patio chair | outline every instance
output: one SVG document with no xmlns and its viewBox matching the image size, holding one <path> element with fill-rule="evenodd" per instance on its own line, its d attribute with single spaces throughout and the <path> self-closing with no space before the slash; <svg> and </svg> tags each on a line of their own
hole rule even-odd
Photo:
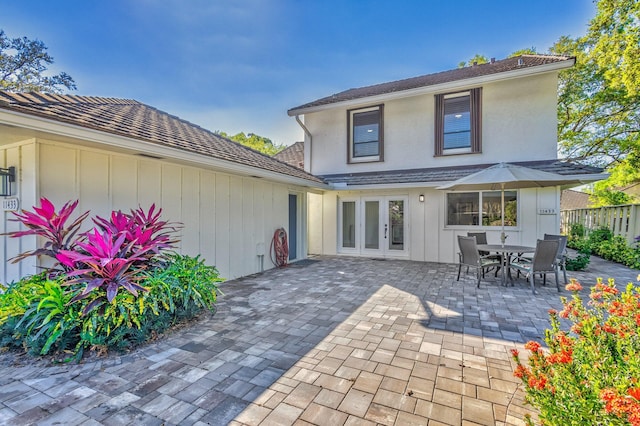
<svg viewBox="0 0 640 426">
<path fill-rule="evenodd" d="M 536 294 L 535 285 L 535 274 L 541 274 L 546 282 L 546 274 L 553 272 L 555 276 L 556 286 L 559 292 L 560 290 L 558 275 L 558 269 L 556 263 L 556 257 L 558 252 L 559 240 L 555 239 L 537 240 L 536 249 L 533 257 L 530 261 L 524 258 L 517 258 L 511 261 L 509 265 L 510 269 L 514 269 L 523 273 L 530 283 L 533 294 Z M 513 279 L 509 270 L 509 275 L 512 286 L 513 284 Z"/>
<path fill-rule="evenodd" d="M 467 266 L 467 268 L 476 268 L 477 286 L 479 289 L 484 268 L 501 266 L 501 260 L 496 260 L 480 255 L 477 247 L 476 238 L 472 237 L 458 236 L 458 243 L 460 250 L 460 261 L 458 271 L 457 281 L 459 281 L 461 272 L 462 266 Z"/>
<path fill-rule="evenodd" d="M 566 270 L 567 246 L 567 236 L 562 235 L 548 234 L 544 234 L 544 239 L 547 240 L 557 239 L 559 242 L 558 250 L 556 258 L 556 266 L 563 271 L 564 282 L 566 286 L 567 282 L 568 283 Z"/>
<path fill-rule="evenodd" d="M 487 237 L 486 232 L 467 232 L 467 237 L 476 237 L 476 243 L 480 245 L 481 244 L 487 244 Z M 489 251 L 479 251 L 480 255 L 489 259 L 493 259 L 499 261 L 502 259 L 501 254 L 495 254 L 491 255 Z M 496 278 L 501 267 L 499 266 L 495 268 L 495 276 Z M 484 277 L 484 272 L 492 268 L 483 268 L 483 279 Z"/>
</svg>

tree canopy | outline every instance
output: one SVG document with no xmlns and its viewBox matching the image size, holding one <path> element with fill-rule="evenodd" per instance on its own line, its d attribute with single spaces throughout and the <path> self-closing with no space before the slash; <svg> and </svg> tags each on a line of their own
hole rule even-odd
<svg viewBox="0 0 640 426">
<path fill-rule="evenodd" d="M 215 132 L 221 136 L 268 155 L 272 156 L 286 148 L 287 146 L 275 144 L 268 138 L 251 133 L 245 134 L 243 131 L 232 136 L 228 135 L 226 132 Z"/>
<path fill-rule="evenodd" d="M 532 48 L 525 48 L 517 50 L 512 53 L 508 56 L 510 58 L 519 56 L 524 55 L 534 55 L 538 54 L 538 53 L 535 47 L 530 47 Z"/>
<path fill-rule="evenodd" d="M 597 14 L 590 24 L 586 40 L 590 47 L 590 54 L 604 74 L 605 79 L 612 88 L 624 90 L 630 96 L 637 96 L 640 92 L 640 3 L 636 0 L 598 0 L 597 5 Z"/>
<path fill-rule="evenodd" d="M 490 59 L 486 55 L 480 54 L 475 54 L 472 58 L 465 62 L 465 61 L 458 63 L 458 68 L 462 68 L 470 66 L 481 64 L 489 63 Z M 528 54 L 537 54 L 535 47 L 525 48 L 517 50 L 512 53 L 508 56 L 509 58 L 523 55 Z"/>
<path fill-rule="evenodd" d="M 640 181 L 640 3 L 636 0 L 596 0 L 596 16 L 591 20 L 586 34 L 575 38 L 564 36 L 548 49 L 548 53 L 576 57 L 576 65 L 559 73 L 558 104 L 557 106 L 559 154 L 564 159 L 606 168 L 611 177 L 594 185 L 591 198 L 596 205 L 622 204 L 636 201 L 633 197 L 619 191 L 625 187 Z M 510 57 L 526 54 L 535 54 L 535 47 L 514 51 Z M 467 63 L 482 62 L 485 56 L 477 55 Z M 463 61 L 459 66 L 466 66 Z"/>
<path fill-rule="evenodd" d="M 640 174 L 637 170 L 640 165 L 640 5 L 636 0 L 598 0 L 596 17 L 590 22 L 588 33 L 584 36 L 575 38 L 562 37 L 550 49 L 550 53 L 576 56 L 576 65 L 560 73 L 558 108 L 558 134 L 560 154 L 566 159 L 605 167 L 610 174 L 611 178 L 595 183 L 591 198 L 597 206 L 634 202 L 633 198 L 620 192 L 621 188 L 640 181 Z"/>
<path fill-rule="evenodd" d="M 467 66 L 471 66 L 475 64 L 481 64 L 488 63 L 489 61 L 489 57 L 488 59 L 485 55 L 479 54 L 475 54 L 472 58 L 467 61 L 467 62 L 463 61 L 458 64 L 458 68 L 463 68 Z"/>
<path fill-rule="evenodd" d="M 47 46 L 40 40 L 30 40 L 26 37 L 12 39 L 6 36 L 5 32 L 0 29 L 0 89 L 15 92 L 26 92 L 35 91 L 51 93 L 61 93 L 65 90 L 75 90 L 76 86 L 72 77 L 64 72 L 54 75 L 45 75 L 49 65 L 53 64 L 53 57 L 47 53 Z"/>
</svg>

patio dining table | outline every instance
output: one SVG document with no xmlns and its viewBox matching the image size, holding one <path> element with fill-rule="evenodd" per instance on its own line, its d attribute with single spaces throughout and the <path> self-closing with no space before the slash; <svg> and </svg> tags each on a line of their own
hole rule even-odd
<svg viewBox="0 0 640 426">
<path fill-rule="evenodd" d="M 500 254 L 502 259 L 502 266 L 501 283 L 506 286 L 506 273 L 505 271 L 509 269 L 511 257 L 513 253 L 521 254 L 526 253 L 534 253 L 536 249 L 535 247 L 518 245 L 486 244 L 478 244 L 477 247 L 479 251 L 491 252 Z"/>
</svg>

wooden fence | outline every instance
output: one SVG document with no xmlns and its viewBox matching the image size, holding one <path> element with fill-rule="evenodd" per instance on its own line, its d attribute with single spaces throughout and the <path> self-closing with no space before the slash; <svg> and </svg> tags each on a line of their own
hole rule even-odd
<svg viewBox="0 0 640 426">
<path fill-rule="evenodd" d="M 610 229 L 614 235 L 620 235 L 624 237 L 629 244 L 633 243 L 636 237 L 640 235 L 640 204 L 631 204 L 627 205 L 611 206 L 596 208 L 590 208 L 567 210 L 561 210 L 561 233 L 568 234 L 572 224 L 577 223 L 584 225 L 587 235 L 591 231 L 602 227 L 606 227 Z"/>
</svg>

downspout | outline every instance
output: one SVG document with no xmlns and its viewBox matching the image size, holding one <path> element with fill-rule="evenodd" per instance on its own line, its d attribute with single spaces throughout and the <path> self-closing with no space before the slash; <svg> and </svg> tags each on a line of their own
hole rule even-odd
<svg viewBox="0 0 640 426">
<path fill-rule="evenodd" d="M 303 130 L 309 141 L 309 168 L 308 173 L 312 174 L 312 169 L 311 171 L 312 165 L 312 135 L 308 129 L 302 121 L 300 120 L 299 115 L 295 115 L 295 118 L 297 122 Z"/>
</svg>

